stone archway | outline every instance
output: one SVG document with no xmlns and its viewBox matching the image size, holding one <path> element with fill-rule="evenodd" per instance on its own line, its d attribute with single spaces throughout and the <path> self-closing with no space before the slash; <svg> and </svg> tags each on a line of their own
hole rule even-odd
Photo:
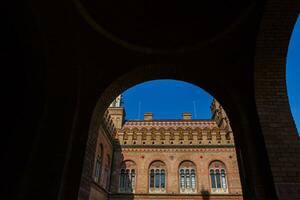
<svg viewBox="0 0 300 200">
<path fill-rule="evenodd" d="M 291 113 L 287 95 L 286 82 L 286 61 L 288 48 L 291 34 L 299 12 L 299 3 L 297 6 L 295 1 L 286 1 L 283 5 L 278 4 L 274 1 L 269 1 L 266 6 L 266 10 L 263 16 L 256 44 L 255 71 L 254 80 L 255 78 L 255 98 L 258 115 L 268 154 L 274 182 L 277 194 L 279 199 L 298 199 L 300 195 L 300 140 Z"/>
<path fill-rule="evenodd" d="M 177 79 L 189 82 L 203 88 L 215 97 L 220 100 L 225 110 L 228 111 L 229 118 L 231 119 L 235 135 L 238 160 L 239 160 L 240 174 L 245 199 L 249 199 L 254 197 L 269 198 L 275 195 L 272 185 L 272 180 L 268 166 L 269 166 L 264 147 L 264 142 L 260 133 L 259 127 L 255 118 L 255 113 L 249 110 L 249 101 L 245 101 L 245 99 L 241 99 L 237 93 L 221 85 L 212 81 L 203 74 L 195 78 L 185 66 L 179 65 L 151 65 L 139 67 L 116 80 L 103 92 L 94 109 L 89 134 L 85 156 L 85 163 L 83 167 L 83 179 L 89 180 L 92 175 L 91 167 L 87 167 L 90 161 L 94 156 L 92 139 L 93 141 L 97 136 L 97 128 L 100 122 L 102 116 L 107 107 L 113 99 L 125 90 L 139 83 L 150 80 L 159 79 Z M 89 182 L 81 182 L 81 191 L 89 191 Z M 80 193 L 80 199 L 85 199 L 87 194 L 84 195 Z M 250 101 L 251 106 L 254 106 L 254 100 Z"/>
</svg>

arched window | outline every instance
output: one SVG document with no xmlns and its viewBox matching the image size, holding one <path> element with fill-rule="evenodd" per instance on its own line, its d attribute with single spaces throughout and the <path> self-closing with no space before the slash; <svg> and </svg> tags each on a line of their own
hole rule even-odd
<svg viewBox="0 0 300 200">
<path fill-rule="evenodd" d="M 154 193 L 164 193 L 166 190 L 166 168 L 165 164 L 161 161 L 155 161 L 150 165 L 149 172 L 149 192 Z"/>
<path fill-rule="evenodd" d="M 96 160 L 95 170 L 95 174 L 94 178 L 95 182 L 99 182 L 100 174 L 100 159 L 98 156 Z"/>
<path fill-rule="evenodd" d="M 132 161 L 126 161 L 122 163 L 120 172 L 119 187 L 119 191 L 122 192 L 127 193 L 131 193 L 135 191 L 136 173 L 136 166 L 134 162 Z"/>
<path fill-rule="evenodd" d="M 180 193 L 196 193 L 197 191 L 197 186 L 196 188 L 197 183 L 196 176 L 196 171 L 194 163 L 190 161 L 185 161 L 181 163 L 179 167 L 179 175 L 180 189 Z"/>
<path fill-rule="evenodd" d="M 121 169 L 120 176 L 120 191 L 122 192 L 124 190 L 125 186 L 125 169 Z"/>
<path fill-rule="evenodd" d="M 219 161 L 215 161 L 210 164 L 209 169 L 210 176 L 211 190 L 212 193 L 227 193 L 228 191 L 227 180 L 225 167 L 224 163 L 223 163 Z"/>
<path fill-rule="evenodd" d="M 102 163 L 103 155 L 102 157 L 103 149 L 102 144 L 101 144 L 97 147 L 99 148 L 95 151 L 97 152 L 96 155 L 97 155 L 95 163 L 94 177 L 94 181 L 98 183 L 100 182 L 101 173 L 102 169 Z"/>
</svg>

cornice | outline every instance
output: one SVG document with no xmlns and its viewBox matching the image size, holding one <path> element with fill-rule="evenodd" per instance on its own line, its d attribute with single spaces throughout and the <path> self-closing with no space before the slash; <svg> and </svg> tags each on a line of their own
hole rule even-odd
<svg viewBox="0 0 300 200">
<path fill-rule="evenodd" d="M 178 149 L 195 148 L 200 148 L 204 149 L 209 148 L 234 148 L 236 147 L 232 144 L 224 145 L 183 145 L 185 144 L 177 145 L 163 145 L 159 144 L 155 145 L 156 144 L 153 144 L 149 145 L 115 145 L 117 148 L 118 146 L 124 149 L 127 148 L 159 148 Z"/>
</svg>

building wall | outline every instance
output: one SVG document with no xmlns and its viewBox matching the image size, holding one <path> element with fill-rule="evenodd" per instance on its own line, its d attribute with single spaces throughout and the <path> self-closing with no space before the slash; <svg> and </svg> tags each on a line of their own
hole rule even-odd
<svg viewBox="0 0 300 200">
<path fill-rule="evenodd" d="M 145 194 L 149 193 L 149 184 L 148 170 L 151 163 L 158 160 L 163 161 L 166 165 L 167 172 L 166 173 L 166 194 L 179 194 L 179 176 L 178 172 L 180 163 L 184 161 L 191 161 L 196 165 L 197 189 L 197 195 L 208 192 L 212 195 L 210 191 L 209 168 L 210 163 L 216 160 L 221 161 L 225 164 L 226 168 L 229 193 L 230 194 L 237 196 L 242 194 L 241 186 L 239 178 L 239 173 L 234 146 L 222 148 L 210 147 L 195 148 L 179 146 L 177 147 L 167 148 L 163 147 L 149 148 L 124 148 L 120 149 L 114 153 L 114 167 L 112 177 L 111 193 L 118 193 L 119 183 L 119 175 L 121 163 L 124 161 L 130 160 L 136 163 L 136 183 L 135 194 Z"/>
<path fill-rule="evenodd" d="M 110 174 L 112 161 L 113 151 L 112 139 L 109 132 L 106 127 L 107 126 L 101 125 L 99 128 L 99 130 L 95 152 L 95 157 L 94 159 L 92 185 L 91 183 L 90 195 L 89 199 L 92 200 L 107 199 L 108 197 L 110 181 Z M 98 180 L 95 179 L 96 175 L 96 161 L 99 157 L 97 156 L 100 156 L 100 176 Z"/>
<path fill-rule="evenodd" d="M 109 199 L 163 199 L 167 198 L 184 199 L 190 194 L 192 198 L 199 199 L 206 199 L 211 196 L 215 199 L 242 199 L 242 192 L 233 135 L 229 123 L 228 118 L 218 102 L 214 100 L 211 107 L 213 115 L 213 120 L 191 120 L 191 113 L 183 113 L 183 120 L 153 120 L 152 113 L 145 113 L 144 120 L 131 120 L 127 121 L 120 126 L 119 121 L 115 121 L 117 115 L 123 123 L 124 111 L 124 107 L 109 107 L 100 126 L 97 138 L 97 143 L 95 151 L 92 182 L 90 192 L 90 200 Z M 210 171 L 210 167 L 215 160 L 223 165 L 226 172 L 226 179 L 227 191 L 217 193 L 211 189 Z M 183 162 L 191 164 L 196 173 L 196 190 L 190 193 L 180 191 L 180 184 L 179 169 Z M 154 193 L 150 189 L 150 165 L 156 161 L 160 161 L 164 165 L 165 173 L 165 190 Z M 121 169 L 130 172 L 134 169 L 135 178 L 133 190 L 129 192 L 120 189 Z M 95 172 L 100 159 L 100 177 L 98 180 Z M 122 175 L 128 177 L 128 172 Z M 108 170 L 112 169 L 112 173 Z"/>
<path fill-rule="evenodd" d="M 191 120 L 191 113 L 183 113 L 182 120 L 153 120 L 152 113 L 144 113 L 144 120 L 132 120 L 126 121 L 120 129 L 118 129 L 114 135 L 114 155 L 110 193 L 110 199 L 161 199 L 168 198 L 183 199 L 187 197 L 187 193 L 180 192 L 180 182 L 179 171 L 181 163 L 188 161 L 193 164 L 196 172 L 196 191 L 190 194 L 197 199 L 207 199 L 207 195 L 212 196 L 216 199 L 224 199 L 229 198 L 238 199 L 242 199 L 242 191 L 233 136 L 229 122 L 225 112 L 215 99 L 210 107 L 213 115 L 213 120 Z M 218 161 L 224 164 L 226 173 L 227 191 L 222 193 L 216 193 L 211 189 L 210 172 L 210 166 L 214 161 Z M 165 191 L 154 194 L 150 190 L 150 165 L 156 161 L 163 162 L 166 176 Z M 133 190 L 126 193 L 120 189 L 121 169 L 131 172 L 133 168 L 135 172 L 135 178 Z M 114 112 L 120 110 L 123 108 L 114 108 Z"/>
</svg>

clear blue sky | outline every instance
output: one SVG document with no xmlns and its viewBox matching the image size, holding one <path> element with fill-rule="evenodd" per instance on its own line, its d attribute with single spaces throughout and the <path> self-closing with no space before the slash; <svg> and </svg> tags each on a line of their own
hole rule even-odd
<svg viewBox="0 0 300 200">
<path fill-rule="evenodd" d="M 172 80 L 157 80 L 143 83 L 129 89 L 123 93 L 124 104 L 126 111 L 126 119 L 143 119 L 143 112 L 153 112 L 154 119 L 181 119 L 181 112 L 191 112 L 193 118 L 203 119 L 207 119 L 211 118 L 210 107 L 213 97 L 200 88 L 194 85 L 185 82 Z M 300 18 L 299 16 L 292 34 L 289 46 L 287 58 L 287 85 L 288 95 L 292 113 L 298 130 L 300 130 Z"/>
<path fill-rule="evenodd" d="M 298 15 L 298 19 L 295 26 L 291 37 L 289 46 L 288 50 L 287 59 L 286 73 L 287 79 L 287 90 L 290 104 L 292 113 L 298 130 L 298 134 L 300 134 L 300 80 L 300 18 Z"/>
<path fill-rule="evenodd" d="M 126 111 L 126 119 L 143 119 L 144 112 L 152 112 L 154 119 L 181 119 L 181 112 L 191 112 L 193 119 L 211 119 L 210 106 L 213 99 L 210 95 L 200 88 L 194 85 L 185 82 L 173 80 L 156 80 L 142 83 L 130 88 L 123 93 L 123 98 L 124 104 Z"/>
</svg>

